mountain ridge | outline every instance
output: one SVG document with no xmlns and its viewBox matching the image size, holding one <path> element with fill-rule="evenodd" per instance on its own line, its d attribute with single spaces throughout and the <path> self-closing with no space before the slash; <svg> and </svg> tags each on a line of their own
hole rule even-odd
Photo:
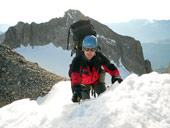
<svg viewBox="0 0 170 128">
<path fill-rule="evenodd" d="M 9 45 L 11 47 L 15 48 L 20 47 L 21 44 L 25 46 L 29 45 L 28 44 L 32 46 L 37 45 L 45 45 L 51 42 L 57 47 L 61 46 L 64 49 L 66 49 L 67 35 L 70 24 L 84 18 L 90 19 L 93 25 L 97 32 L 98 41 L 103 53 L 111 60 L 113 60 L 118 66 L 120 61 L 120 60 L 125 67 L 128 71 L 136 73 L 140 75 L 152 71 L 146 71 L 142 48 L 140 42 L 131 37 L 127 36 L 123 36 L 116 33 L 108 27 L 106 25 L 102 24 L 97 21 L 93 19 L 83 15 L 80 11 L 76 10 L 70 10 L 66 11 L 63 17 L 51 19 L 49 22 L 37 24 L 33 22 L 31 24 L 20 22 L 15 26 L 14 27 L 10 27 L 5 34 L 5 38 L 2 43 Z M 71 47 L 73 47 L 73 42 L 72 40 L 70 41 Z M 146 69 L 151 69 L 151 67 L 150 67 Z"/>
</svg>

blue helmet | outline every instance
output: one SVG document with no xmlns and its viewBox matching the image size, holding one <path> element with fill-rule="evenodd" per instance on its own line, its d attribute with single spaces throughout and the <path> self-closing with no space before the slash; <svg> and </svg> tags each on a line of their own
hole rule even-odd
<svg viewBox="0 0 170 128">
<path fill-rule="evenodd" d="M 97 38 L 96 37 L 92 35 L 87 35 L 89 36 L 85 36 L 85 37 L 82 44 L 83 47 L 97 47 L 98 45 Z"/>
</svg>

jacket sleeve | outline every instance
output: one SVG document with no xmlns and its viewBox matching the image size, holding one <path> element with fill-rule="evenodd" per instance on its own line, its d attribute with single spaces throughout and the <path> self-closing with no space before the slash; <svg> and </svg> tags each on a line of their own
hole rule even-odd
<svg viewBox="0 0 170 128">
<path fill-rule="evenodd" d="M 71 70 L 70 74 L 71 78 L 71 82 L 72 86 L 79 84 L 80 84 L 81 80 L 80 75 L 80 59 L 77 57 L 75 57 L 72 62 L 72 63 L 70 67 L 70 72 Z"/>
<path fill-rule="evenodd" d="M 102 53 L 99 53 L 99 55 L 100 55 L 103 67 L 105 70 L 107 72 L 112 76 L 116 75 L 120 76 L 120 74 L 118 70 L 115 65 L 110 62 Z"/>
</svg>

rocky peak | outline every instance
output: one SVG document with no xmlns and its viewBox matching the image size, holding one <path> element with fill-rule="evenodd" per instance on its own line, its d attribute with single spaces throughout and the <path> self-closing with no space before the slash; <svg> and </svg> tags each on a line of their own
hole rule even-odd
<svg viewBox="0 0 170 128">
<path fill-rule="evenodd" d="M 71 10 L 66 11 L 64 15 L 64 17 L 67 17 L 74 20 L 75 21 L 76 21 L 85 17 L 80 11 L 76 10 L 75 10 L 69 9 Z"/>
</svg>

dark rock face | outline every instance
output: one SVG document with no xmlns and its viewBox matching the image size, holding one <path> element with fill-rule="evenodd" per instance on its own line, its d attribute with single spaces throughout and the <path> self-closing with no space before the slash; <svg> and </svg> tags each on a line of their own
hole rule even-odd
<svg viewBox="0 0 170 128">
<path fill-rule="evenodd" d="M 21 44 L 25 46 L 29 45 L 34 46 L 45 45 L 51 42 L 53 42 L 56 46 L 60 46 L 64 47 L 66 44 L 66 39 L 67 35 L 65 26 L 63 24 L 63 19 L 59 19 L 57 20 L 53 19 L 47 23 L 38 24 L 34 23 L 29 24 L 21 22 L 19 22 L 16 26 L 12 27 L 11 26 L 5 34 L 5 38 L 3 42 L 4 44 L 8 45 L 13 48 L 21 47 L 20 46 Z"/>
<path fill-rule="evenodd" d="M 49 72 L 41 68 L 35 63 L 29 62 L 23 57 L 17 53 L 15 52 L 10 48 L 2 44 L 0 44 L 0 107 L 1 107 L 14 101 L 17 100 L 25 98 L 36 99 L 40 96 L 44 96 L 45 95 L 50 91 L 52 86 L 56 83 L 60 81 L 67 80 L 67 79 L 56 75 Z"/>
<path fill-rule="evenodd" d="M 58 18 L 53 19 L 46 23 L 37 24 L 35 23 L 28 24 L 21 22 L 19 22 L 16 26 L 12 27 L 11 26 L 5 34 L 5 38 L 3 42 L 3 43 L 8 45 L 13 48 L 17 48 L 18 47 L 22 44 L 22 45 L 26 45 L 30 44 L 32 46 L 43 45 L 47 44 L 51 42 L 57 47 L 60 46 L 64 49 L 66 49 L 67 35 L 69 26 L 74 22 L 75 22 L 81 19 L 87 18 L 89 18 L 84 16 L 81 12 L 74 10 L 70 10 L 65 13 L 64 17 Z M 122 36 L 114 32 L 109 28 L 105 25 L 104 25 L 93 19 L 91 19 L 93 25 L 97 32 L 98 41 L 103 53 L 111 60 L 115 60 L 113 61 L 118 65 L 120 65 L 120 61 L 121 61 L 125 68 L 131 72 L 132 72 L 136 73 L 140 75 L 152 71 L 147 71 L 152 67 L 150 67 L 146 69 L 145 66 L 145 62 L 144 60 L 142 48 L 140 42 L 130 37 L 124 36 Z M 71 48 L 73 45 L 73 41 L 71 41 Z"/>
<path fill-rule="evenodd" d="M 0 42 L 1 44 L 4 39 L 5 35 L 4 33 L 3 33 L 1 34 L 0 35 Z"/>
<path fill-rule="evenodd" d="M 145 66 L 147 73 L 149 73 L 153 71 L 151 67 L 151 64 L 149 60 L 145 60 Z"/>
</svg>

